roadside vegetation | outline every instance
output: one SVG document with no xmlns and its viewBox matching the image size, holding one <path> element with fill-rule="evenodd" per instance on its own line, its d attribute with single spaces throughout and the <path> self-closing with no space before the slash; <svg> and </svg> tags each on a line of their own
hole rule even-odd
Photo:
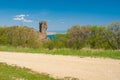
<svg viewBox="0 0 120 80">
<path fill-rule="evenodd" d="M 30 28 L 26 26 L 12 26 L 8 27 L 0 27 L 0 45 L 4 45 L 8 46 L 8 45 L 16 47 L 18 46 L 25 47 L 36 48 L 40 47 L 39 35 L 38 31 L 32 28 Z"/>
<path fill-rule="evenodd" d="M 80 49 L 78 50 L 66 48 L 56 49 L 48 50 L 50 49 L 40 48 L 41 49 L 35 48 L 30 48 L 16 47 L 4 46 L 0 46 L 0 51 L 4 51 L 15 52 L 20 52 L 31 53 L 35 53 L 42 54 L 40 53 L 45 54 L 60 55 L 68 55 L 82 57 L 96 57 L 107 58 L 120 59 L 120 51 L 116 50 L 110 50 L 96 49 Z"/>
<path fill-rule="evenodd" d="M 48 76 L 50 75 L 41 74 L 37 73 L 26 68 L 21 68 L 17 66 L 11 66 L 4 63 L 0 63 L 0 80 L 56 80 L 50 77 Z"/>
<path fill-rule="evenodd" d="M 59 34 L 55 35 L 55 39 L 46 44 L 49 49 L 59 48 L 63 48 L 78 49 L 86 48 L 97 49 L 103 49 L 108 50 L 106 49 L 113 50 L 119 50 L 120 48 L 120 22 L 115 22 L 117 23 L 113 23 L 105 27 L 106 26 L 92 26 L 90 25 L 86 26 L 82 26 L 76 25 L 72 27 L 69 29 L 68 30 L 66 34 Z"/>
<path fill-rule="evenodd" d="M 82 56 L 99 57 L 104 57 L 120 59 L 120 22 L 115 22 L 113 23 L 112 23 L 107 26 L 96 26 L 92 25 L 82 26 L 76 25 L 71 27 L 66 33 L 67 34 L 56 34 L 52 40 L 40 41 L 39 38 L 39 34 L 37 30 L 24 26 L 18 26 L 4 27 L 0 27 L 0 51 L 5 51 L 22 52 L 41 53 L 51 54 L 68 55 Z"/>
</svg>

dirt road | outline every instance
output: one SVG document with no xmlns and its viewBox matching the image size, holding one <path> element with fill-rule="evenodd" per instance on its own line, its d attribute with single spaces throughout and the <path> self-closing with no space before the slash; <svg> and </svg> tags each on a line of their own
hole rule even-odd
<svg viewBox="0 0 120 80">
<path fill-rule="evenodd" d="M 29 68 L 33 70 L 33 71 L 37 71 L 37 72 L 50 74 L 51 76 L 59 78 L 68 77 L 72 77 L 79 78 L 79 80 L 120 80 L 120 60 L 107 59 L 97 58 L 84 58 L 68 56 L 52 55 L 40 54 L 22 53 L 4 52 L 0 52 L 0 62 L 5 62 L 9 64 L 14 64 L 23 67 Z"/>
</svg>

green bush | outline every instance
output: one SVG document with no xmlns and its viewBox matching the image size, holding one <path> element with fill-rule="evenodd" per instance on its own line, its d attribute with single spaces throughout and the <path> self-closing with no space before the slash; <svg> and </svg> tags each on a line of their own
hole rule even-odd
<svg viewBox="0 0 120 80">
<path fill-rule="evenodd" d="M 10 27 L 4 27 L 0 28 L 0 44 L 4 44 L 11 45 L 17 47 L 17 46 L 26 47 L 38 48 L 41 47 L 42 44 L 41 43 L 39 40 L 39 34 L 40 36 L 39 32 L 31 28 L 24 26 L 12 26 Z"/>
<path fill-rule="evenodd" d="M 57 49 L 61 48 L 65 48 L 80 49 L 85 47 L 89 48 L 98 49 L 120 49 L 120 22 L 116 22 L 109 25 L 107 27 L 103 26 L 81 26 L 77 25 L 72 27 L 69 29 L 68 30 L 66 34 L 57 34 L 55 35 L 53 40 L 42 41 L 42 42 L 40 41 L 39 36 L 40 35 L 38 31 L 34 29 L 24 26 L 18 26 L 4 27 L 0 27 L 0 45 L 8 45 L 16 47 L 18 46 L 22 47 L 39 48 L 43 47 L 46 48 L 50 49 L 50 50 L 55 48 Z"/>
<path fill-rule="evenodd" d="M 72 27 L 69 29 L 68 28 L 67 36 L 68 36 L 67 40 L 68 48 L 79 49 L 84 48 L 82 47 L 87 47 L 92 48 L 99 49 L 103 48 L 101 49 L 116 49 L 118 48 L 119 50 L 120 43 L 119 45 L 120 41 L 120 36 L 119 31 L 120 33 L 120 27 L 119 29 L 117 25 L 117 29 L 114 30 L 117 30 L 116 37 L 114 37 L 116 36 L 112 34 L 114 33 L 110 31 L 110 30 L 103 26 L 74 26 Z"/>
</svg>

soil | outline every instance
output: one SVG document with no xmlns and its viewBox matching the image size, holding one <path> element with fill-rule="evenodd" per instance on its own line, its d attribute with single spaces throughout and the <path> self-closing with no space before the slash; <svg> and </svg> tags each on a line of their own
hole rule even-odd
<svg viewBox="0 0 120 80">
<path fill-rule="evenodd" d="M 11 65 L 16 65 L 21 67 L 25 67 L 37 72 L 42 73 L 51 74 L 49 75 L 55 78 L 66 78 L 70 77 L 77 78 L 80 80 L 120 80 L 120 60 L 111 59 L 105 58 L 91 58 L 87 57 L 83 58 L 71 56 L 56 55 L 40 54 L 25 53 L 11 52 L 0 52 L 0 62 L 4 62 Z"/>
</svg>

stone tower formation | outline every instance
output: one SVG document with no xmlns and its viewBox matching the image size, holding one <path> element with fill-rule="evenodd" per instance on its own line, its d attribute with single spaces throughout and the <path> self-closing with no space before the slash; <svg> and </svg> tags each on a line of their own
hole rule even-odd
<svg viewBox="0 0 120 80">
<path fill-rule="evenodd" d="M 43 40 L 47 39 L 47 34 L 46 29 L 47 31 L 47 25 L 46 21 L 41 21 L 39 24 L 39 31 L 41 34 L 41 39 Z"/>
</svg>

